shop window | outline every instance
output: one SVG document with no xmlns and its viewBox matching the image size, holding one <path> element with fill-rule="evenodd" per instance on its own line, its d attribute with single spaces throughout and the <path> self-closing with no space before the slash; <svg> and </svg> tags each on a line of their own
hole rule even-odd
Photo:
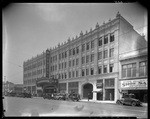
<svg viewBox="0 0 150 119">
<path fill-rule="evenodd" d="M 105 100 L 109 100 L 113 101 L 114 99 L 114 89 L 105 89 Z"/>
<path fill-rule="evenodd" d="M 98 46 L 102 46 L 102 38 L 101 36 L 98 40 Z"/>
<path fill-rule="evenodd" d="M 89 75 L 89 69 L 86 69 L 86 75 Z"/>
<path fill-rule="evenodd" d="M 89 61 L 89 55 L 87 55 L 86 58 L 86 63 L 90 62 Z"/>
<path fill-rule="evenodd" d="M 102 73 L 107 73 L 107 65 L 105 65 L 103 66 L 103 70 L 104 72 Z"/>
<path fill-rule="evenodd" d="M 86 51 L 85 50 L 85 44 L 82 44 L 82 52 Z"/>
<path fill-rule="evenodd" d="M 98 74 L 101 74 L 102 72 L 102 66 L 98 66 Z"/>
<path fill-rule="evenodd" d="M 91 75 L 94 75 L 94 68 L 91 68 Z"/>
<path fill-rule="evenodd" d="M 107 58 L 108 58 L 108 50 L 104 50 L 104 59 Z"/>
<path fill-rule="evenodd" d="M 139 68 L 139 76 L 147 76 L 147 62 L 145 61 L 141 62 L 140 61 Z"/>
<path fill-rule="evenodd" d="M 102 58 L 102 51 L 100 52 L 98 52 L 98 60 L 101 60 Z"/>
<path fill-rule="evenodd" d="M 91 41 L 91 49 L 95 48 L 94 47 L 94 41 L 95 40 Z"/>
<path fill-rule="evenodd" d="M 110 73 L 113 72 L 114 68 L 114 64 L 110 64 L 109 67 L 109 71 Z"/>
<path fill-rule="evenodd" d="M 104 38 L 104 44 L 107 44 L 108 42 L 108 36 L 107 34 Z"/>
<path fill-rule="evenodd" d="M 94 54 L 91 54 L 91 62 L 95 61 L 94 60 Z"/>
<path fill-rule="evenodd" d="M 90 46 L 90 43 L 88 43 L 90 42 L 86 43 L 86 50 L 89 50 Z"/>
<path fill-rule="evenodd" d="M 105 79 L 105 87 L 114 87 L 114 79 Z"/>
<path fill-rule="evenodd" d="M 114 48 L 111 48 L 110 51 L 109 57 L 113 57 L 114 55 Z"/>
</svg>

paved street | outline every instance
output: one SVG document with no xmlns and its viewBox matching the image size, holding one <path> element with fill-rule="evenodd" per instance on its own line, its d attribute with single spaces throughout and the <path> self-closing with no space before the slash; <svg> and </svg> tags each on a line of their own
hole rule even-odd
<svg viewBox="0 0 150 119">
<path fill-rule="evenodd" d="M 141 118 L 142 117 L 147 118 L 147 106 L 140 107 L 124 106 L 119 105 L 115 104 L 102 103 L 84 102 L 79 102 L 52 100 L 45 99 L 45 100 L 42 98 L 25 98 L 9 97 L 5 97 L 3 101 L 5 111 L 5 116 L 133 116 Z"/>
</svg>

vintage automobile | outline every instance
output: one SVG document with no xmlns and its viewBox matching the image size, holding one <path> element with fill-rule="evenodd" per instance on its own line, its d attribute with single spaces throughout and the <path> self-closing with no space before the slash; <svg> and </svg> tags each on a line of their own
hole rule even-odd
<svg viewBox="0 0 150 119">
<path fill-rule="evenodd" d="M 44 93 L 43 96 L 44 99 L 52 99 L 52 97 L 50 93 Z"/>
<path fill-rule="evenodd" d="M 68 96 L 70 100 L 75 101 L 79 101 L 80 99 L 80 95 L 76 93 L 70 93 L 72 94 L 68 94 L 70 95 Z"/>
<path fill-rule="evenodd" d="M 116 101 L 116 103 L 120 105 L 125 105 L 123 104 L 127 105 L 136 106 L 140 106 L 143 104 L 139 101 L 141 100 L 135 99 L 135 95 L 133 94 L 124 94 L 122 98 Z"/>
<path fill-rule="evenodd" d="M 24 92 L 23 94 L 23 98 L 32 98 L 32 97 L 31 93 Z"/>
<path fill-rule="evenodd" d="M 54 93 L 53 98 L 56 100 L 66 100 L 66 94 L 60 93 Z"/>
</svg>

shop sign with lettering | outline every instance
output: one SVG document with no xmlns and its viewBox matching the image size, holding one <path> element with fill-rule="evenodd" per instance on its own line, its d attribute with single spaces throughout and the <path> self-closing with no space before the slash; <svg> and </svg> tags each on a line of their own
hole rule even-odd
<svg viewBox="0 0 150 119">
<path fill-rule="evenodd" d="M 102 88 L 103 87 L 103 83 L 98 83 L 96 84 L 97 88 Z"/>
<path fill-rule="evenodd" d="M 147 79 L 139 79 L 135 80 L 131 80 L 121 81 L 121 88 L 147 88 Z"/>
</svg>

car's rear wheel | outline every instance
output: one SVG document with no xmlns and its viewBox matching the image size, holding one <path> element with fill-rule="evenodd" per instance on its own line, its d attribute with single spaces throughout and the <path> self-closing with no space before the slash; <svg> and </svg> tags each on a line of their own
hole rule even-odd
<svg viewBox="0 0 150 119">
<path fill-rule="evenodd" d="M 134 100 L 131 104 L 132 106 L 136 106 L 136 102 Z"/>
</svg>

